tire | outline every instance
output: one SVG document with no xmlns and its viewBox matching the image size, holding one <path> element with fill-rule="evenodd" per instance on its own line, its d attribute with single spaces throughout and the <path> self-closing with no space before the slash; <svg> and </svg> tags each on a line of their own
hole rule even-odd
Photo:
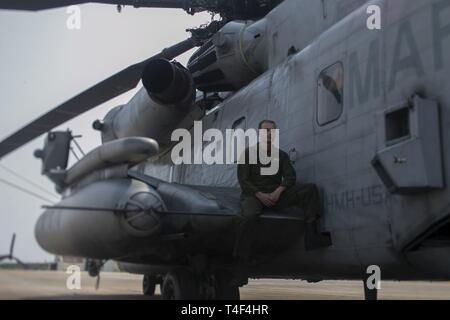
<svg viewBox="0 0 450 320">
<path fill-rule="evenodd" d="M 163 300 L 190 300 L 199 298 L 199 293 L 198 284 L 195 278 L 194 274 L 184 269 L 178 269 L 168 273 L 164 278 L 161 293 Z"/>
<path fill-rule="evenodd" d="M 157 282 L 156 278 L 149 275 L 144 275 L 143 280 L 143 294 L 146 296 L 154 296 L 155 294 L 155 290 L 157 283 Z"/>
</svg>

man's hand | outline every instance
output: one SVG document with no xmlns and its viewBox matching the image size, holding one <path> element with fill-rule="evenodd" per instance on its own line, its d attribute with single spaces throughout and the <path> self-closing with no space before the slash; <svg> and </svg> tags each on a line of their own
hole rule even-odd
<svg viewBox="0 0 450 320">
<path fill-rule="evenodd" d="M 276 189 L 276 190 L 269 194 L 269 196 L 271 200 L 274 204 L 277 203 L 281 195 L 281 194 L 285 189 L 286 188 L 281 186 Z"/>
<path fill-rule="evenodd" d="M 275 205 L 275 203 L 272 199 L 271 195 L 269 194 L 264 193 L 260 192 L 255 193 L 255 195 L 265 206 L 270 207 Z"/>
</svg>

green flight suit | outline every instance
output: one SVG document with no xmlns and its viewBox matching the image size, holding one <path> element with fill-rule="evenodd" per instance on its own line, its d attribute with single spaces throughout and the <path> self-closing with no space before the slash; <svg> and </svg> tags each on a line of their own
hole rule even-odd
<svg viewBox="0 0 450 320">
<path fill-rule="evenodd" d="M 267 167 L 271 164 L 263 165 L 259 161 L 255 164 L 251 164 L 247 162 L 238 165 L 238 178 L 242 191 L 240 199 L 241 209 L 241 217 L 239 217 L 237 225 L 237 236 L 233 252 L 234 256 L 246 259 L 250 253 L 252 242 L 253 241 L 256 221 L 265 206 L 255 195 L 256 192 L 271 193 L 280 186 L 287 188 L 281 193 L 280 197 L 275 206 L 271 207 L 270 210 L 279 211 L 290 207 L 297 206 L 303 209 L 305 213 L 305 222 L 311 222 L 317 220 L 321 213 L 321 205 L 319 193 L 316 186 L 312 184 L 296 184 L 296 173 L 286 152 L 279 150 L 279 169 L 277 173 L 273 175 L 261 175 L 261 167 Z M 245 153 L 247 161 L 249 159 L 248 155 L 249 149 L 246 149 Z"/>
</svg>

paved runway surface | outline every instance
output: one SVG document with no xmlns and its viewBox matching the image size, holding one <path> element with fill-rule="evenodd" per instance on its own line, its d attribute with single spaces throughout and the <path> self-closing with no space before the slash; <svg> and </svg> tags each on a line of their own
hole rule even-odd
<svg viewBox="0 0 450 320">
<path fill-rule="evenodd" d="M 90 278 L 86 273 L 82 273 L 81 280 L 81 290 L 69 290 L 65 287 L 68 275 L 63 272 L 38 271 L 0 270 L 0 299 L 148 299 L 141 294 L 141 286 L 142 276 L 120 273 L 112 273 L 102 272 L 99 290 L 95 291 L 95 279 Z M 363 291 L 361 281 L 325 281 L 314 284 L 302 281 L 286 280 L 251 280 L 248 285 L 241 289 L 241 296 L 242 300 L 255 299 L 273 299 L 300 300 L 307 299 L 311 300 L 326 299 L 363 299 Z M 379 299 L 441 299 L 450 300 L 450 282 L 394 282 L 382 281 Z M 157 287 L 157 296 L 160 291 Z"/>
</svg>

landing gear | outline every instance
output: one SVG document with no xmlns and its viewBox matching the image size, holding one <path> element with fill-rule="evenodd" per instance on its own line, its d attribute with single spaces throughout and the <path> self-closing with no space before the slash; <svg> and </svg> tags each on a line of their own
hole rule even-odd
<svg viewBox="0 0 450 320">
<path fill-rule="evenodd" d="M 102 267 L 104 263 L 102 260 L 90 259 L 86 259 L 85 264 L 85 269 L 87 270 L 90 277 L 98 277 L 100 273 Z"/>
<path fill-rule="evenodd" d="M 162 299 L 165 300 L 180 300 L 199 299 L 199 289 L 198 284 L 193 273 L 187 270 L 183 269 L 178 269 L 168 273 L 164 278 L 161 291 Z"/>
<path fill-rule="evenodd" d="M 106 261 L 99 260 L 93 259 L 86 259 L 85 264 L 85 269 L 87 270 L 90 277 L 94 277 L 98 278 L 96 280 L 95 289 L 98 290 L 100 285 L 100 273 L 101 269 Z"/>
<path fill-rule="evenodd" d="M 158 280 L 156 277 L 149 275 L 144 275 L 143 280 L 143 294 L 146 296 L 154 296 L 156 287 L 157 283 L 158 285 Z"/>
<path fill-rule="evenodd" d="M 165 275 L 161 288 L 161 295 L 163 300 L 195 300 L 199 299 L 204 300 L 240 300 L 239 286 L 232 281 L 232 279 L 222 274 L 209 274 L 198 277 L 193 272 L 188 269 L 181 268 L 179 269 L 173 270 Z"/>
</svg>

